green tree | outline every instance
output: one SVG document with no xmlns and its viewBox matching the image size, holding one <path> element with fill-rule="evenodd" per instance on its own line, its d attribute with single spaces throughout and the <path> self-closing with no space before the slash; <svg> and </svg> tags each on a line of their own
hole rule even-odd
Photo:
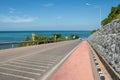
<svg viewBox="0 0 120 80">
<path fill-rule="evenodd" d="M 108 20 L 108 18 L 105 18 L 101 23 L 102 25 L 106 25 L 105 24 L 109 23 Z"/>
<path fill-rule="evenodd" d="M 54 39 L 56 36 L 56 39 L 61 38 L 62 38 L 62 35 L 60 34 L 53 34 Z"/>
<path fill-rule="evenodd" d="M 101 21 L 101 25 L 103 25 L 103 26 L 109 23 L 113 20 L 119 18 L 120 18 L 120 3 L 118 6 L 114 7 L 111 8 L 111 12 L 109 13 L 108 17 Z"/>
<path fill-rule="evenodd" d="M 31 41 L 32 39 L 28 36 L 23 40 L 26 41 Z"/>
<path fill-rule="evenodd" d="M 98 31 L 98 29 L 96 30 L 97 29 L 93 30 L 92 29 L 91 34 L 92 34 Z"/>
<path fill-rule="evenodd" d="M 36 35 L 35 38 L 36 41 L 43 40 L 49 40 L 49 37 L 48 36 L 44 36 Z"/>
<path fill-rule="evenodd" d="M 79 37 L 79 35 L 77 34 L 74 34 L 70 35 L 70 38 L 73 39 L 78 39 Z"/>
</svg>

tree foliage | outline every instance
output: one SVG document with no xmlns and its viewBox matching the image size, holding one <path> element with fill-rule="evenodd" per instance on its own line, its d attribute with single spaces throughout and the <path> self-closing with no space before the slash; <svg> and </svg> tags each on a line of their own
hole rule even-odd
<svg viewBox="0 0 120 80">
<path fill-rule="evenodd" d="M 46 36 L 44 36 L 36 35 L 35 37 L 35 41 L 44 40 L 49 40 L 50 37 Z"/>
<path fill-rule="evenodd" d="M 32 39 L 28 36 L 23 40 L 26 41 L 31 41 Z"/>
<path fill-rule="evenodd" d="M 60 34 L 53 34 L 54 39 L 56 36 L 56 39 L 61 38 L 62 38 L 62 35 Z"/>
<path fill-rule="evenodd" d="M 79 37 L 79 35 L 75 34 L 70 35 L 70 38 L 73 39 L 78 39 Z"/>
<path fill-rule="evenodd" d="M 72 40 L 74 36 L 74 39 L 78 39 L 80 37 L 76 34 L 73 34 L 68 37 L 68 39 L 67 39 L 63 37 L 62 36 L 61 34 L 57 33 L 55 34 L 54 34 L 51 36 L 47 36 L 35 35 L 35 41 L 50 41 L 51 40 L 55 41 L 55 40 L 59 41 Z M 28 36 L 26 37 L 25 38 L 23 41 L 29 41 L 29 43 L 25 43 L 17 45 L 20 47 L 25 46 L 29 46 L 38 44 L 42 44 L 42 42 L 41 43 L 33 42 L 32 38 Z"/>
<path fill-rule="evenodd" d="M 92 34 L 99 30 L 100 29 L 94 29 L 96 30 L 92 30 L 91 33 Z"/>
<path fill-rule="evenodd" d="M 111 12 L 109 13 L 108 17 L 103 20 L 102 21 L 101 23 L 103 26 L 109 23 L 113 20 L 119 18 L 120 18 L 120 3 L 118 6 L 114 7 L 111 8 Z"/>
</svg>

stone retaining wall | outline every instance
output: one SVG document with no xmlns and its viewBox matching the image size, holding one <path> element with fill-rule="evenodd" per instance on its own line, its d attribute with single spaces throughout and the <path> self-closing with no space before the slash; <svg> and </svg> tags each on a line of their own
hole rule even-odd
<svg viewBox="0 0 120 80">
<path fill-rule="evenodd" d="M 114 69 L 117 73 L 120 73 L 120 19 L 117 19 L 108 24 L 102 27 L 95 33 L 88 38 L 88 40 L 89 42 L 98 53 L 100 56 L 105 58 L 108 62 Z"/>
</svg>

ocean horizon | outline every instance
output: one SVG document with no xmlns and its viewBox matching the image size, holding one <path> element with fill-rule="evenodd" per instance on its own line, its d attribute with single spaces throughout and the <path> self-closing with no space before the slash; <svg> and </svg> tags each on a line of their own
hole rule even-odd
<svg viewBox="0 0 120 80">
<path fill-rule="evenodd" d="M 90 32 L 92 31 L 89 31 L 85 30 L 87 31 L 81 30 L 76 31 L 68 30 L 70 31 L 66 30 L 45 30 L 47 31 L 43 30 L 41 31 L 0 31 L 0 42 L 16 42 L 23 41 L 26 36 L 32 37 L 31 36 L 31 34 L 34 33 L 37 35 L 46 36 L 52 36 L 52 35 L 57 33 L 62 35 L 63 37 L 68 36 L 72 35 L 70 34 L 75 34 L 79 35 L 80 38 L 86 38 L 90 36 Z"/>
</svg>

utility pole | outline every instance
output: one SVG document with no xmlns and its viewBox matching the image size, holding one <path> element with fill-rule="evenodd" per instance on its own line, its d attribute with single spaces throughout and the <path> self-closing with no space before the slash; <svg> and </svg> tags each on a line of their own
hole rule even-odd
<svg viewBox="0 0 120 80">
<path fill-rule="evenodd" d="M 101 26 L 101 15 L 102 17 L 101 12 L 101 7 L 99 7 L 100 11 L 100 28 Z"/>
</svg>

